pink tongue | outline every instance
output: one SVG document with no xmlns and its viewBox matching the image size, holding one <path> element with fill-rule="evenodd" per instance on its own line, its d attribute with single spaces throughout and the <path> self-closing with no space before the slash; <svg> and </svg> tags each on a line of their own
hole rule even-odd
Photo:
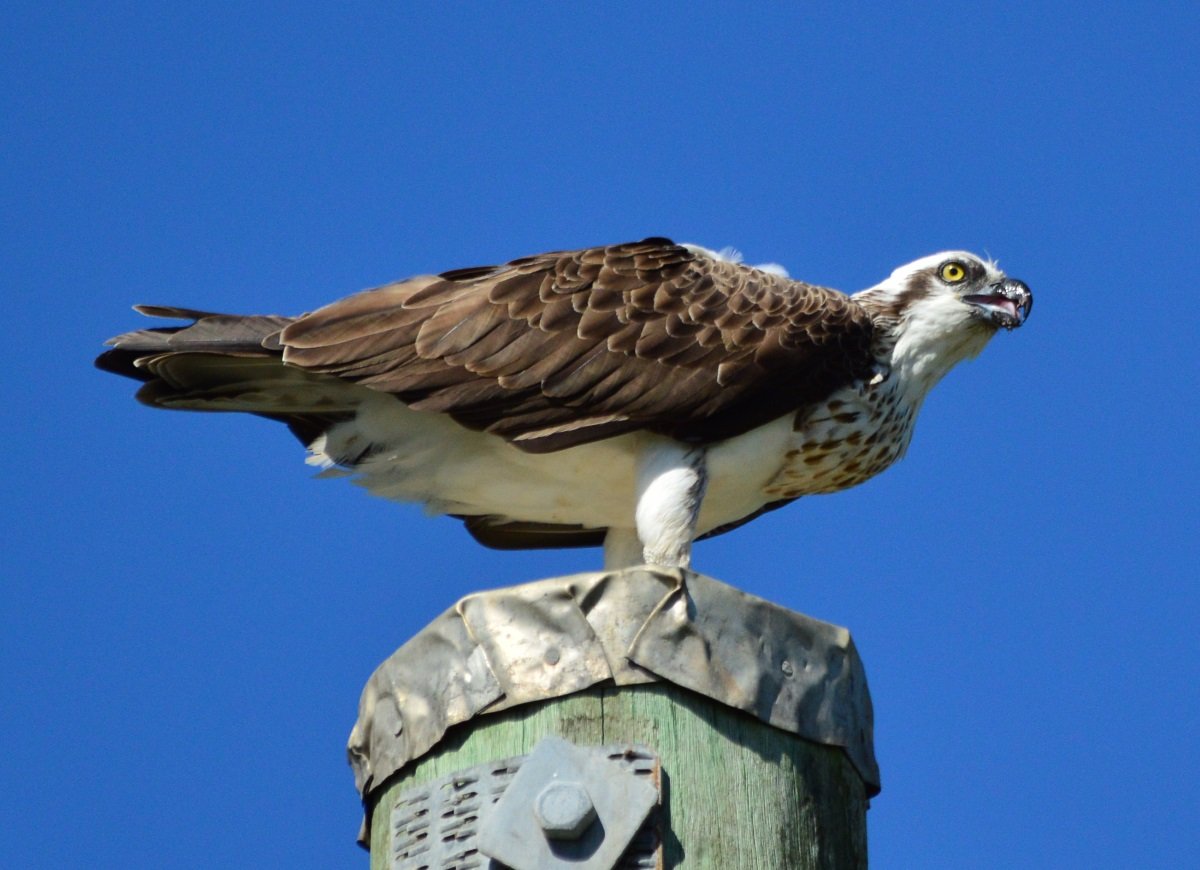
<svg viewBox="0 0 1200 870">
<path fill-rule="evenodd" d="M 969 297 L 972 301 L 993 308 L 1002 310 L 1015 319 L 1017 318 L 1017 306 L 1013 301 L 1004 296 L 998 294 L 994 295 L 988 294 Z"/>
<path fill-rule="evenodd" d="M 999 308 L 1004 309 L 1014 320 L 1017 316 L 1017 307 L 1013 301 L 1005 297 L 998 296 L 991 299 L 992 304 Z"/>
</svg>

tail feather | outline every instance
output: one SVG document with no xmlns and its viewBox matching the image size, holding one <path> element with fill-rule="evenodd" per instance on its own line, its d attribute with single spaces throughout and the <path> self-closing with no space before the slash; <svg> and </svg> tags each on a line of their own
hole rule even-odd
<svg viewBox="0 0 1200 870">
<path fill-rule="evenodd" d="M 136 397 L 147 405 L 168 409 L 247 412 L 283 422 L 307 446 L 332 424 L 351 417 L 364 389 L 327 375 L 312 373 L 284 363 L 277 335 L 293 318 L 274 315 L 231 315 L 170 306 L 138 305 L 134 310 L 151 317 L 193 320 L 191 324 L 137 330 L 119 335 L 106 342 L 112 348 L 95 359 L 96 368 L 144 382 Z"/>
<path fill-rule="evenodd" d="M 229 315 L 174 307 L 139 305 L 134 308 L 145 316 L 175 319 L 191 319 L 192 323 L 181 326 L 150 328 L 125 333 L 110 339 L 105 343 L 113 348 L 97 359 L 97 366 L 113 372 L 109 366 L 118 365 L 128 357 L 172 351 L 212 351 L 220 353 L 240 353 L 258 355 L 278 355 L 281 351 L 277 335 L 293 318 L 276 315 Z M 122 370 L 114 373 L 128 374 Z"/>
</svg>

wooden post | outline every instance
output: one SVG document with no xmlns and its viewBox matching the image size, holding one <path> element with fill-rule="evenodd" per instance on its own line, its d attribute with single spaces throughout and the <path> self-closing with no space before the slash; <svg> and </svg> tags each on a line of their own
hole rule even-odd
<svg viewBox="0 0 1200 870">
<path fill-rule="evenodd" d="M 662 867 L 671 868 L 853 869 L 866 867 L 866 807 L 877 785 L 864 779 L 862 755 L 855 762 L 845 749 L 809 740 L 670 681 L 616 686 L 610 680 L 584 689 L 457 722 L 432 747 L 364 791 L 373 870 L 392 870 L 391 817 L 398 796 L 452 773 L 532 752 L 542 738 L 553 735 L 582 746 L 639 743 L 653 750 L 661 762 L 661 801 Z M 841 721 L 848 717 L 837 691 L 830 689 L 821 706 Z M 870 721 L 851 725 L 863 727 L 869 743 Z M 365 744 L 356 729 L 360 755 Z M 404 732 L 388 719 L 390 731 Z"/>
<path fill-rule="evenodd" d="M 668 684 L 593 689 L 550 701 L 526 705 L 454 727 L 437 749 L 405 770 L 380 793 L 371 812 L 371 870 L 390 870 L 390 816 L 396 795 L 407 789 L 486 761 L 528 753 L 545 735 L 556 735 L 580 744 L 642 743 L 657 750 L 666 776 L 664 862 L 666 868 L 761 868 L 767 870 L 842 870 L 867 867 L 865 785 L 843 751 L 804 740 L 709 699 Z"/>
</svg>

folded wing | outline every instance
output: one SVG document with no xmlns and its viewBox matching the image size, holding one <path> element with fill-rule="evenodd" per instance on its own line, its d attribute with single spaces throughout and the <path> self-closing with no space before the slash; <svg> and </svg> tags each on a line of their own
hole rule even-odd
<svg viewBox="0 0 1200 870">
<path fill-rule="evenodd" d="M 461 270 L 407 280 L 351 296 L 287 324 L 278 337 L 286 364 L 396 395 L 415 409 L 446 413 L 465 426 L 493 433 L 532 453 L 552 451 L 642 428 L 692 442 L 713 441 L 741 433 L 816 399 L 868 370 L 872 324 L 868 314 L 844 294 L 703 255 L 662 238 L 634 243 L 544 254 L 496 266 Z"/>
</svg>

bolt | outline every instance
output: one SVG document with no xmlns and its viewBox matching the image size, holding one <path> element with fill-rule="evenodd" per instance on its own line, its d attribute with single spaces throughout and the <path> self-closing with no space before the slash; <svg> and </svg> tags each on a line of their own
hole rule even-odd
<svg viewBox="0 0 1200 870">
<path fill-rule="evenodd" d="M 597 818 L 596 810 L 586 789 L 582 784 L 573 782 L 552 782 L 541 791 L 534 802 L 534 814 L 546 837 L 555 840 L 574 840 L 579 838 Z"/>
</svg>

